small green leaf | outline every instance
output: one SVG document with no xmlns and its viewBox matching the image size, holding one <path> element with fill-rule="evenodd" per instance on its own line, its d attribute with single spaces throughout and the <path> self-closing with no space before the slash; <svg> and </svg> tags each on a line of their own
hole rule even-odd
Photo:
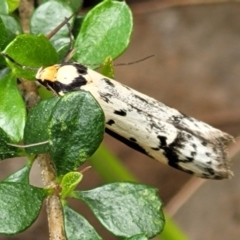
<svg viewBox="0 0 240 240">
<path fill-rule="evenodd" d="M 61 196 L 63 199 L 70 195 L 72 192 L 80 182 L 82 180 L 83 176 L 80 172 L 70 172 L 66 174 L 65 174 L 62 179 L 61 183 L 62 191 Z"/>
<path fill-rule="evenodd" d="M 111 56 L 113 59 L 120 55 L 127 47 L 129 43 L 133 25 L 132 16 L 131 12 L 125 1 L 121 2 L 117 1 L 108 1 L 104 1 L 88 12 L 82 24 L 80 32 L 75 42 L 76 54 L 75 52 L 74 58 L 79 62 L 83 64 L 101 64 L 107 56 Z"/>
<path fill-rule="evenodd" d="M 126 240 L 148 240 L 149 238 L 148 239 L 144 233 L 142 234 L 134 235 L 134 236 L 124 239 Z"/>
<path fill-rule="evenodd" d="M 116 236 L 125 237 L 130 237 L 138 234 L 145 233 L 147 237 L 151 238 L 160 233 L 163 229 L 165 223 L 162 208 L 162 204 L 157 195 L 157 190 L 151 187 L 144 185 L 133 183 L 112 183 L 87 191 L 75 191 L 75 197 L 84 201 L 91 209 L 100 222 L 111 232 Z"/>
<path fill-rule="evenodd" d="M 85 218 L 65 204 L 64 206 L 63 204 L 64 218 L 64 224 L 66 236 L 68 240 L 84 239 L 85 240 L 102 240 L 102 239 L 95 230 L 89 223 Z"/>
<path fill-rule="evenodd" d="M 26 114 L 25 106 L 22 98 L 17 88 L 16 79 L 16 77 L 10 74 L 4 77 L 4 78 L 0 80 L 0 128 L 2 128 L 7 134 L 12 141 L 13 142 L 18 142 L 23 139 L 23 132 L 25 124 Z"/>
<path fill-rule="evenodd" d="M 64 95 L 57 104 L 52 114 L 52 119 L 49 126 L 50 148 L 50 152 L 57 171 L 58 176 L 77 169 L 82 164 L 94 153 L 99 146 L 103 138 L 105 125 L 103 112 L 99 105 L 89 92 L 81 91 L 76 91 Z"/>
<path fill-rule="evenodd" d="M 7 0 L 8 8 L 9 8 L 9 12 L 12 12 L 16 10 L 19 6 L 20 0 Z"/>
<path fill-rule="evenodd" d="M 103 75 L 108 77 L 114 79 L 114 74 L 113 61 L 111 57 L 107 57 L 101 66 L 101 72 Z"/>
<path fill-rule="evenodd" d="M 42 203 L 44 199 L 47 195 L 47 192 L 43 189 L 28 185 L 29 184 L 17 183 L 12 183 L 2 182 L 0 185 L 0 234 L 15 234 L 20 232 L 24 230 L 30 226 L 34 222 L 38 215 L 41 209 Z"/>
<path fill-rule="evenodd" d="M 42 35 L 35 36 L 27 34 L 23 34 L 15 38 L 7 47 L 4 52 L 10 56 L 14 61 L 24 66 L 35 68 L 37 69 L 32 70 L 25 70 L 17 66 L 12 62 L 8 60 L 9 65 L 10 65 L 14 72 L 18 77 L 22 77 L 31 80 L 35 80 L 35 75 L 38 69 L 42 66 L 49 66 L 59 61 L 58 60 L 57 54 L 54 48 L 47 38 Z"/>
<path fill-rule="evenodd" d="M 25 164 L 21 169 L 14 173 L 9 176 L 2 181 L 4 182 L 17 182 L 22 183 L 29 184 L 29 176 L 32 164 Z"/>
<path fill-rule="evenodd" d="M 25 145 L 43 142 L 49 140 L 48 129 L 49 122 L 51 118 L 51 115 L 54 107 L 60 99 L 61 98 L 55 97 L 53 98 L 42 101 L 39 103 L 33 108 L 31 110 L 28 115 L 25 128 L 24 131 L 24 143 Z M 49 148 L 49 144 L 43 144 L 45 145 L 33 146 L 35 147 L 26 148 L 25 151 L 29 154 L 37 154 L 47 152 Z"/>
<path fill-rule="evenodd" d="M 67 18 L 71 16 L 73 13 L 72 9 L 66 3 L 59 1 L 48 1 L 37 8 L 33 14 L 30 24 L 31 28 L 31 33 L 33 34 L 37 34 L 41 33 L 45 35 L 49 34 L 52 31 L 62 22 Z M 50 39 L 54 46 L 58 53 L 64 46 L 69 45 L 70 39 L 70 34 L 67 25 L 65 25 Z M 68 22 L 71 24 L 73 20 L 72 19 Z M 53 19 L 53 15 L 54 17 L 54 22 Z"/>
<path fill-rule="evenodd" d="M 17 148 L 10 146 L 6 143 L 9 143 L 11 141 L 5 132 L 0 128 L 0 160 L 5 160 L 7 158 L 11 158 L 15 156 L 17 156 Z"/>
</svg>

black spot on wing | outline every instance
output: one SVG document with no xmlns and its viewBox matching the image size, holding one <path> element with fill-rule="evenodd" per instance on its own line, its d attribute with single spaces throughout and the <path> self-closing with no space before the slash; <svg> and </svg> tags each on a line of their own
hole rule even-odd
<svg viewBox="0 0 240 240">
<path fill-rule="evenodd" d="M 106 121 L 106 124 L 111 126 L 116 123 L 115 122 L 115 121 L 111 119 L 110 120 L 109 119 L 107 123 Z"/>
<path fill-rule="evenodd" d="M 191 156 L 193 157 L 196 156 L 197 153 L 195 152 L 191 152 Z"/>
<path fill-rule="evenodd" d="M 107 103 L 109 103 L 112 96 L 111 94 L 107 93 L 98 93 L 100 94 L 100 98 Z"/>
<path fill-rule="evenodd" d="M 167 141 L 166 143 L 167 137 L 163 136 L 159 136 L 161 135 L 157 136 L 157 137 L 160 141 L 160 147 L 168 146 L 167 145 Z"/>
<path fill-rule="evenodd" d="M 130 147 L 142 153 L 151 157 L 146 151 L 145 149 L 140 146 L 140 145 L 136 143 L 138 142 L 135 142 L 133 138 L 127 139 L 120 135 L 114 132 L 106 127 L 105 132 L 109 134 L 111 136 L 125 144 Z"/>
<path fill-rule="evenodd" d="M 126 111 L 122 110 L 116 110 L 115 109 L 114 114 L 122 116 L 126 116 L 127 115 Z"/>
<path fill-rule="evenodd" d="M 149 102 L 145 99 L 139 96 L 140 95 L 133 94 L 133 96 L 137 99 L 138 99 L 143 102 L 147 103 Z"/>
<path fill-rule="evenodd" d="M 193 142 L 192 147 L 196 150 L 197 147 L 196 144 L 195 145 Z"/>
<path fill-rule="evenodd" d="M 128 139 L 133 142 L 137 142 L 137 140 L 135 138 L 131 137 Z"/>
<path fill-rule="evenodd" d="M 206 156 L 210 157 L 211 155 L 212 154 L 208 152 L 204 153 L 206 154 Z"/>
<path fill-rule="evenodd" d="M 109 79 L 105 78 L 101 79 L 104 81 L 105 81 L 106 84 L 112 87 L 115 87 L 114 83 Z"/>
<path fill-rule="evenodd" d="M 163 149 L 163 147 L 167 146 L 166 140 L 168 139 L 164 136 L 162 136 L 158 135 L 157 137 L 159 140 L 159 145 L 160 146 L 151 148 L 152 150 L 159 151 L 161 149 Z"/>
<path fill-rule="evenodd" d="M 179 149 L 183 148 L 184 144 L 185 141 L 186 143 L 186 140 L 184 136 L 180 131 L 177 136 L 173 142 L 171 144 L 167 145 L 166 142 L 163 141 L 162 136 L 160 139 L 160 136 L 158 137 L 160 141 L 160 143 L 159 143 L 161 147 L 164 151 L 163 153 L 168 160 L 168 164 L 173 167 L 178 169 L 183 170 L 186 172 L 186 170 L 181 168 L 178 163 L 181 162 L 191 162 L 194 160 L 193 157 L 186 157 L 183 159 L 179 159 L 178 153 L 178 149 Z M 190 170 L 189 174 L 191 172 Z"/>
</svg>

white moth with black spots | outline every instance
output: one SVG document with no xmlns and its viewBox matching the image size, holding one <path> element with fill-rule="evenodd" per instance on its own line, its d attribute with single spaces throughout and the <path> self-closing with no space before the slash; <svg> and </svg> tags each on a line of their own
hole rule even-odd
<svg viewBox="0 0 240 240">
<path fill-rule="evenodd" d="M 233 141 L 233 137 L 205 123 L 181 113 L 177 110 L 169 107 L 158 101 L 150 97 L 136 91 L 114 80 L 108 78 L 78 63 L 64 63 L 40 69 L 36 75 L 36 79 L 43 85 L 58 95 L 62 95 L 67 92 L 79 90 L 89 91 L 96 99 L 104 111 L 106 122 L 106 132 L 135 149 L 159 161 L 186 172 L 202 178 L 217 179 L 229 178 L 233 175 L 229 168 L 229 161 L 226 146 Z"/>
</svg>

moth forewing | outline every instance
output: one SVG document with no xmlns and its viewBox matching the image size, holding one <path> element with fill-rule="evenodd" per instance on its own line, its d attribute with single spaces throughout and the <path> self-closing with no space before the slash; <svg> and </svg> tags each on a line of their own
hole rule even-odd
<svg viewBox="0 0 240 240">
<path fill-rule="evenodd" d="M 214 179 L 220 179 L 232 177 L 232 173 L 229 169 L 229 164 L 226 146 L 233 141 L 233 137 L 205 123 L 180 113 L 178 110 L 171 108 L 156 100 L 119 83 L 77 63 L 65 63 L 59 66 L 53 79 L 43 79 L 40 71 L 36 77 L 40 82 L 51 82 L 51 87 L 59 94 L 70 91 L 81 90 L 89 91 L 99 103 L 104 112 L 106 121 L 106 132 L 135 149 L 159 161 L 181 170 L 199 177 Z M 41 70 L 46 72 L 46 69 Z"/>
</svg>

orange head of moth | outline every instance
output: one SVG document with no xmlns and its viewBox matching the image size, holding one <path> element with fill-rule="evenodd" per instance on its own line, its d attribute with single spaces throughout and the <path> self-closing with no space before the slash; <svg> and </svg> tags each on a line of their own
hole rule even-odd
<svg viewBox="0 0 240 240">
<path fill-rule="evenodd" d="M 73 91 L 80 90 L 80 87 L 86 84 L 88 76 L 88 72 L 86 67 L 80 64 L 76 63 L 61 63 L 63 64 L 58 64 L 51 66 L 43 68 L 43 67 L 39 69 L 36 75 L 36 80 L 41 84 L 47 88 L 47 89 L 52 91 L 54 94 L 58 95 L 62 95 L 67 92 Z"/>
</svg>

